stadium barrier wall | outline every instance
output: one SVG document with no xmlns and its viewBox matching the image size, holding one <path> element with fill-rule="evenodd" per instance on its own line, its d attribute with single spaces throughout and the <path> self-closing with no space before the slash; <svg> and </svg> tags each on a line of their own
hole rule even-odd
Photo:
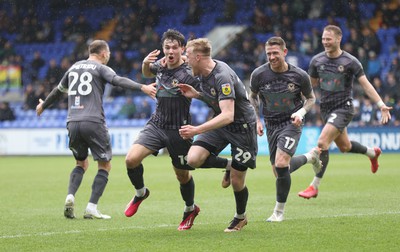
<svg viewBox="0 0 400 252">
<path fill-rule="evenodd" d="M 68 147 L 68 137 L 67 130 L 63 128 L 29 129 L 0 129 L 0 156 L 15 155 L 72 155 Z M 384 152 L 400 152 L 400 127 L 358 127 L 356 128 L 348 128 L 349 138 L 368 146 L 380 146 Z M 142 128 L 110 128 L 111 141 L 114 155 L 125 155 L 136 137 Z M 321 130 L 319 127 L 304 127 L 302 135 L 296 153 L 299 154 L 307 152 L 317 144 L 317 140 Z M 258 137 L 259 155 L 269 155 L 267 139 L 265 135 L 261 137 Z M 222 154 L 226 155 L 230 155 L 230 145 L 223 150 Z M 338 148 L 333 143 L 331 147 L 331 152 L 339 152 Z"/>
</svg>

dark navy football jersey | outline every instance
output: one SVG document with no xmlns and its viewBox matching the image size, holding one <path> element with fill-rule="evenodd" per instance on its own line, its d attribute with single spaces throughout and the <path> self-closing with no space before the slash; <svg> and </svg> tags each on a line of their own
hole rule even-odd
<svg viewBox="0 0 400 252">
<path fill-rule="evenodd" d="M 209 106 L 213 109 L 215 116 L 221 113 L 219 106 L 219 101 L 226 99 L 235 99 L 234 116 L 234 122 L 226 127 L 229 129 L 236 130 L 247 123 L 256 122 L 256 117 L 254 109 L 248 99 L 248 95 L 244 85 L 234 71 L 225 63 L 221 61 L 214 60 L 216 64 L 213 70 L 207 77 L 201 79 L 201 84 L 200 91 L 205 95 L 210 102 Z"/>
<path fill-rule="evenodd" d="M 303 70 L 293 65 L 289 64 L 288 71 L 281 73 L 277 73 L 271 70 L 269 62 L 257 68 L 251 73 L 250 84 L 251 91 L 258 94 L 263 105 L 263 112 L 266 128 L 273 128 L 291 122 L 291 115 L 303 107 L 303 101 L 302 94 L 307 97 L 312 91 L 310 79 L 307 73 Z"/>
<path fill-rule="evenodd" d="M 61 80 L 58 86 L 58 89 L 63 92 L 68 93 L 68 113 L 67 122 L 72 121 L 89 121 L 103 123 L 105 119 L 103 107 L 103 96 L 106 84 L 112 82 L 116 74 L 111 68 L 95 61 L 89 60 L 83 60 L 77 62 L 70 67 Z"/>
<path fill-rule="evenodd" d="M 154 64 L 153 64 L 150 70 L 156 76 L 157 92 L 156 96 L 157 100 L 156 110 L 152 115 L 150 120 L 157 126 L 164 129 L 178 129 L 183 125 L 190 124 L 191 120 L 190 109 L 191 99 L 185 97 L 181 94 L 177 84 L 184 83 L 192 86 L 198 89 L 199 84 L 199 80 L 193 77 L 191 69 L 186 63 L 174 69 L 169 69 L 161 66 L 160 61 L 158 61 Z"/>
<path fill-rule="evenodd" d="M 313 57 L 310 63 L 309 70 L 309 75 L 314 78 L 318 78 L 321 91 L 321 108 L 328 107 L 332 109 L 341 107 L 347 103 L 347 101 L 352 101 L 352 91 L 354 78 L 358 78 L 365 75 L 363 68 L 359 60 L 345 51 L 337 58 L 329 58 L 324 51 Z"/>
</svg>

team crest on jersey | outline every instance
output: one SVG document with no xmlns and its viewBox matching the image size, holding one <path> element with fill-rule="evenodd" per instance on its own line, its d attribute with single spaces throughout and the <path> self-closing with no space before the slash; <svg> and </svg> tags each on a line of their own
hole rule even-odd
<svg viewBox="0 0 400 252">
<path fill-rule="evenodd" d="M 179 84 L 179 81 L 177 79 L 173 79 L 172 82 L 172 86 L 175 87 Z"/>
<path fill-rule="evenodd" d="M 344 66 L 343 65 L 339 65 L 338 67 L 338 71 L 341 72 L 345 71 L 344 70 Z"/>
<path fill-rule="evenodd" d="M 213 88 L 211 88 L 210 91 L 212 96 L 216 96 L 216 90 Z"/>
<path fill-rule="evenodd" d="M 289 83 L 287 88 L 288 88 L 289 91 L 292 92 L 295 90 L 295 84 L 291 83 Z"/>
<path fill-rule="evenodd" d="M 231 87 L 229 83 L 228 83 L 221 85 L 222 91 L 222 92 L 224 95 L 228 95 L 231 94 Z"/>
<path fill-rule="evenodd" d="M 320 67 L 320 71 L 324 71 L 325 69 L 325 65 L 321 65 Z"/>
</svg>

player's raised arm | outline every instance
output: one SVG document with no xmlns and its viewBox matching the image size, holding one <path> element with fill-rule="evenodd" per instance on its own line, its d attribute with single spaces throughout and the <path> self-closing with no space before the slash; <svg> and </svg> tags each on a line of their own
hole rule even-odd
<svg viewBox="0 0 400 252">
<path fill-rule="evenodd" d="M 151 71 L 150 69 L 152 64 L 157 60 L 157 56 L 160 54 L 160 50 L 156 49 L 148 54 L 144 59 L 142 63 L 142 73 L 144 77 L 149 78 L 155 77 L 155 76 Z"/>
<path fill-rule="evenodd" d="M 140 90 L 154 99 L 156 94 L 155 82 L 149 85 L 141 84 L 129 79 L 129 78 L 119 76 L 115 76 L 112 84 L 119 86 L 125 89 L 136 90 Z"/>
</svg>

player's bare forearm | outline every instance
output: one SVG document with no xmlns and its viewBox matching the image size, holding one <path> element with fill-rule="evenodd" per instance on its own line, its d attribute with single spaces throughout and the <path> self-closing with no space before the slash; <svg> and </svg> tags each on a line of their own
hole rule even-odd
<svg viewBox="0 0 400 252">
<path fill-rule="evenodd" d="M 304 96 L 306 97 L 305 103 L 304 101 L 303 107 L 308 113 L 314 105 L 316 101 L 316 99 L 315 95 L 313 91 L 311 91 L 311 92 L 308 96 Z"/>
<path fill-rule="evenodd" d="M 260 120 L 260 115 L 259 111 L 260 107 L 260 102 L 258 93 L 255 93 L 251 91 L 249 100 L 250 100 L 251 105 L 254 107 L 256 114 L 258 120 Z"/>
</svg>

